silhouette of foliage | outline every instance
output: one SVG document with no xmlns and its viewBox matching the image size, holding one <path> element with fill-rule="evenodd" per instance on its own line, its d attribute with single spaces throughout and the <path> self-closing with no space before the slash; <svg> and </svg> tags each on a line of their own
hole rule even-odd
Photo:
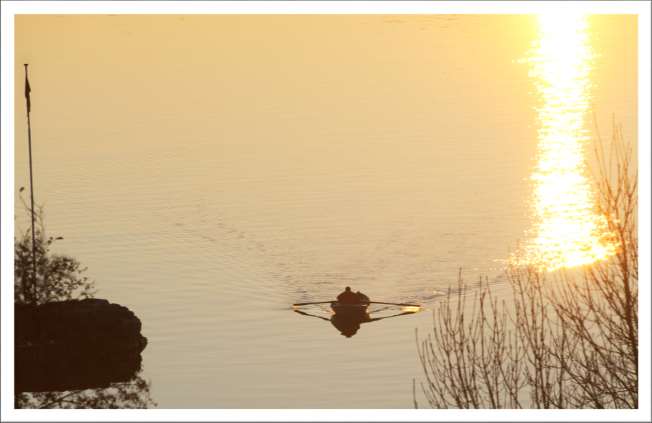
<svg viewBox="0 0 652 423">
<path fill-rule="evenodd" d="M 54 244 L 64 238 L 48 236 L 45 230 L 43 208 L 39 207 L 35 212 L 36 216 L 35 235 L 36 277 L 34 278 L 31 229 L 25 230 L 15 241 L 14 274 L 14 284 L 15 302 L 25 304 L 42 304 L 52 301 L 60 301 L 74 299 L 92 298 L 94 294 L 94 282 L 84 275 L 87 269 L 76 259 L 66 255 L 56 254 L 51 251 Z M 28 214 L 30 210 L 23 201 Z"/>
<path fill-rule="evenodd" d="M 113 384 L 107 388 L 57 392 L 37 392 L 17 394 L 15 398 L 15 408 L 51 408 L 74 409 L 116 409 L 147 408 L 158 405 L 151 397 L 149 383 L 139 376 L 128 382 Z"/>
</svg>

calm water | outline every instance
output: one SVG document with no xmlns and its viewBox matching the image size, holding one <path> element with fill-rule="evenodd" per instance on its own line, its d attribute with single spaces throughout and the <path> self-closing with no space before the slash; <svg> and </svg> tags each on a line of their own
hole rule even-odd
<svg viewBox="0 0 652 423">
<path fill-rule="evenodd" d="M 143 353 L 144 377 L 151 381 L 152 396 L 162 408 L 412 408 L 412 378 L 422 378 L 415 346 L 415 327 L 425 332 L 432 324 L 432 311 L 461 266 L 469 281 L 486 274 L 500 286 L 501 269 L 518 242 L 526 239 L 541 218 L 531 211 L 534 188 L 530 178 L 541 166 L 541 108 L 550 106 L 540 94 L 528 58 L 539 36 L 536 18 L 525 16 L 344 16 L 22 17 L 16 23 L 16 64 L 30 62 L 37 200 L 45 205 L 48 231 L 66 237 L 57 248 L 86 264 L 99 289 L 98 296 L 130 307 L 141 319 L 149 344 Z M 632 17 L 590 17 L 585 31 L 594 54 L 584 101 L 595 113 L 603 133 L 609 133 L 612 113 L 616 113 L 630 139 L 636 140 L 636 25 Z M 353 338 L 344 337 L 328 322 L 291 312 L 291 303 L 332 299 L 347 284 L 377 300 L 420 302 L 425 312 L 364 324 Z M 16 187 L 28 185 L 22 80 L 17 77 Z M 317 306 L 304 310 L 328 317 L 328 309 Z M 27 227 L 19 215 L 16 227 Z M 592 130 L 588 119 L 581 130 Z"/>
</svg>

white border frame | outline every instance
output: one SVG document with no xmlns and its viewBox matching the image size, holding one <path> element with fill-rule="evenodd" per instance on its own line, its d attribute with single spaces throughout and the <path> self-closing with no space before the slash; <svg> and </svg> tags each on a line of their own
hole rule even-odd
<svg viewBox="0 0 652 423">
<path fill-rule="evenodd" d="M 330 1 L 308 2 L 270 1 L 232 2 L 172 1 L 159 2 L 63 1 L 2 1 L 1 29 L 2 33 L 1 50 L 3 54 L 1 80 L 1 185 L 2 198 L 0 202 L 2 227 L 0 247 L 1 259 L 1 302 L 2 306 L 1 361 L 2 366 L 0 420 L 5 421 L 183 421 L 461 421 L 652 421 L 650 402 L 650 297 L 650 261 L 640 260 L 640 282 L 639 330 L 640 336 L 639 385 L 640 410 L 418 410 L 402 409 L 376 410 L 306 409 L 276 410 L 216 409 L 88 410 L 13 410 L 13 348 L 5 347 L 13 345 L 13 266 L 6 265 L 13 262 L 14 190 L 14 44 L 14 14 L 187 14 L 191 13 L 218 14 L 531 14 L 558 7 L 562 14 L 572 9 L 594 14 L 635 14 L 639 15 L 638 34 L 638 79 L 639 95 L 638 116 L 639 164 L 639 257 L 650 258 L 650 4 L 646 1 L 549 1 L 544 2 L 482 1 L 439 2 L 429 1 Z"/>
</svg>

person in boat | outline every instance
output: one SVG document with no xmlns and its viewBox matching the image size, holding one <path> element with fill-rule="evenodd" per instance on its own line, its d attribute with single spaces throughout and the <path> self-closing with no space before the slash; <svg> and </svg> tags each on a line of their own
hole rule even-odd
<svg viewBox="0 0 652 423">
<path fill-rule="evenodd" d="M 342 304 L 359 304 L 360 302 L 358 295 L 352 292 L 350 287 L 346 286 L 344 291 L 337 296 L 337 301 Z"/>
<path fill-rule="evenodd" d="M 362 293 L 359 291 L 357 291 L 356 294 L 359 300 L 359 303 L 365 304 L 369 304 L 370 300 L 370 298 L 366 295 Z"/>
</svg>

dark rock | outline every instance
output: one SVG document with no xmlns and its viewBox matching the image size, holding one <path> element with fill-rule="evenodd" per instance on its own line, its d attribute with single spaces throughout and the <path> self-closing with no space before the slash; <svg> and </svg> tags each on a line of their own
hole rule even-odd
<svg viewBox="0 0 652 423">
<path fill-rule="evenodd" d="M 147 339 L 141 335 L 141 322 L 128 308 L 100 299 L 86 299 L 47 303 L 37 306 L 15 304 L 15 346 L 16 392 L 82 389 L 106 386 L 110 383 L 128 381 L 140 370 L 141 360 L 140 354 L 147 344 Z"/>
</svg>

